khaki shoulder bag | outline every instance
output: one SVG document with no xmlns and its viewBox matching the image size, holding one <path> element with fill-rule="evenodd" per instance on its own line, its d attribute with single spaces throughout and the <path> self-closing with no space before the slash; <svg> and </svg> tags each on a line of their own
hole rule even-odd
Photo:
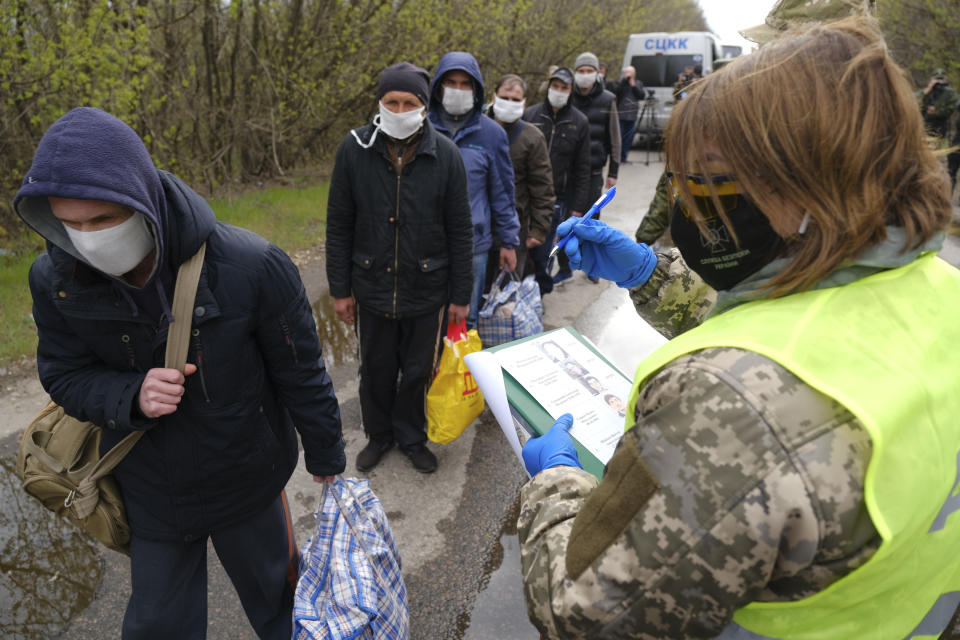
<svg viewBox="0 0 960 640">
<path fill-rule="evenodd" d="M 146 432 L 138 429 L 124 438 L 101 458 L 99 454 L 102 427 L 73 418 L 65 413 L 62 407 L 51 401 L 31 422 L 21 438 L 16 469 L 25 491 L 39 500 L 49 509 L 65 516 L 109 548 L 129 554 L 130 532 L 119 487 L 110 473 Z M 205 242 L 196 254 L 180 266 L 176 283 L 172 310 L 174 321 L 169 325 L 164 366 L 184 371 L 186 361 L 193 306 L 206 247 Z"/>
</svg>

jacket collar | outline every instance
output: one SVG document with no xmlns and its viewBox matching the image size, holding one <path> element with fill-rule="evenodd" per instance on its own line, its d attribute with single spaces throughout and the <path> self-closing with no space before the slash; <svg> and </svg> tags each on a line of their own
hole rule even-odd
<svg viewBox="0 0 960 640">
<path fill-rule="evenodd" d="M 906 251 L 906 235 L 902 227 L 886 226 L 886 240 L 868 248 L 859 256 L 840 265 L 811 288 L 815 290 L 844 285 L 881 271 L 903 266 L 917 259 L 922 254 L 932 251 L 936 252 L 942 248 L 945 236 L 944 232 L 937 233 L 927 243 Z M 765 298 L 765 288 L 772 278 L 782 271 L 792 260 L 787 256 L 773 261 L 745 280 L 729 290 L 718 292 L 717 302 L 709 313 L 708 317 L 721 313 L 746 302 Z"/>
</svg>

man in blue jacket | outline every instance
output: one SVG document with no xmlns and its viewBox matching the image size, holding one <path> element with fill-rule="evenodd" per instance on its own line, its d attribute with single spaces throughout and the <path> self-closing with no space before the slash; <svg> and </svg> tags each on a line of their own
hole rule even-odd
<svg viewBox="0 0 960 640">
<path fill-rule="evenodd" d="M 484 96 L 483 79 L 477 62 L 471 54 L 464 52 L 449 52 L 440 60 L 432 81 L 428 115 L 434 127 L 455 142 L 461 152 L 466 170 L 473 228 L 473 285 L 467 322 L 470 327 L 475 327 L 483 289 L 488 251 L 492 245 L 494 231 L 500 241 L 500 267 L 512 272 L 516 267 L 516 248 L 519 244 L 519 222 L 514 199 L 514 177 L 507 134 L 496 122 L 482 113 Z"/>
<path fill-rule="evenodd" d="M 207 540 L 211 540 L 257 635 L 264 639 L 289 639 L 298 555 L 283 489 L 298 462 L 297 431 L 304 445 L 306 469 L 320 482 L 343 471 L 345 460 L 338 403 L 325 367 L 308 299 L 297 270 L 283 251 L 251 232 L 218 222 L 208 203 L 174 175 L 157 169 L 139 136 L 122 121 L 98 109 L 76 108 L 60 118 L 44 135 L 13 204 L 22 219 L 47 240 L 47 252 L 36 258 L 29 277 L 39 338 L 37 357 L 40 382 L 69 415 L 103 426 L 101 454 L 135 429 L 146 432 L 113 472 L 122 492 L 131 530 L 130 557 L 132 592 L 123 622 L 123 639 L 204 638 L 207 624 Z M 206 242 L 206 254 L 193 307 L 191 341 L 185 373 L 163 367 L 177 269 Z"/>
</svg>

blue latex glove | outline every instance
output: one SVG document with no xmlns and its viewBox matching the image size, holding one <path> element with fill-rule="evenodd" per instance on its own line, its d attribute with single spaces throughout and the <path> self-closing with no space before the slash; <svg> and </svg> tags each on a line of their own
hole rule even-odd
<svg viewBox="0 0 960 640">
<path fill-rule="evenodd" d="M 559 237 L 563 237 L 572 231 L 573 235 L 563 249 L 568 256 L 571 267 L 586 272 L 588 276 L 614 281 L 619 287 L 630 288 L 644 284 L 652 273 L 657 263 L 656 255 L 649 246 L 637 242 L 618 229 L 613 228 L 601 221 L 590 219 L 577 223 L 578 218 L 571 217 L 558 226 L 557 233 Z"/>
<path fill-rule="evenodd" d="M 548 432 L 539 437 L 528 440 L 522 450 L 522 455 L 525 466 L 531 477 L 545 469 L 557 466 L 569 466 L 582 468 L 572 439 L 568 432 L 573 424 L 573 417 L 569 412 L 559 417 Z"/>
</svg>

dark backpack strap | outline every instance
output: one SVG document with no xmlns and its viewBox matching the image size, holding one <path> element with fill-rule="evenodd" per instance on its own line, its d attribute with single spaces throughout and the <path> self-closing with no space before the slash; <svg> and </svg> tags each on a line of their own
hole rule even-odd
<svg viewBox="0 0 960 640">
<path fill-rule="evenodd" d="M 527 124 L 522 120 L 518 120 L 515 125 L 509 133 L 508 138 L 509 143 L 511 146 L 523 128 Z"/>
</svg>

